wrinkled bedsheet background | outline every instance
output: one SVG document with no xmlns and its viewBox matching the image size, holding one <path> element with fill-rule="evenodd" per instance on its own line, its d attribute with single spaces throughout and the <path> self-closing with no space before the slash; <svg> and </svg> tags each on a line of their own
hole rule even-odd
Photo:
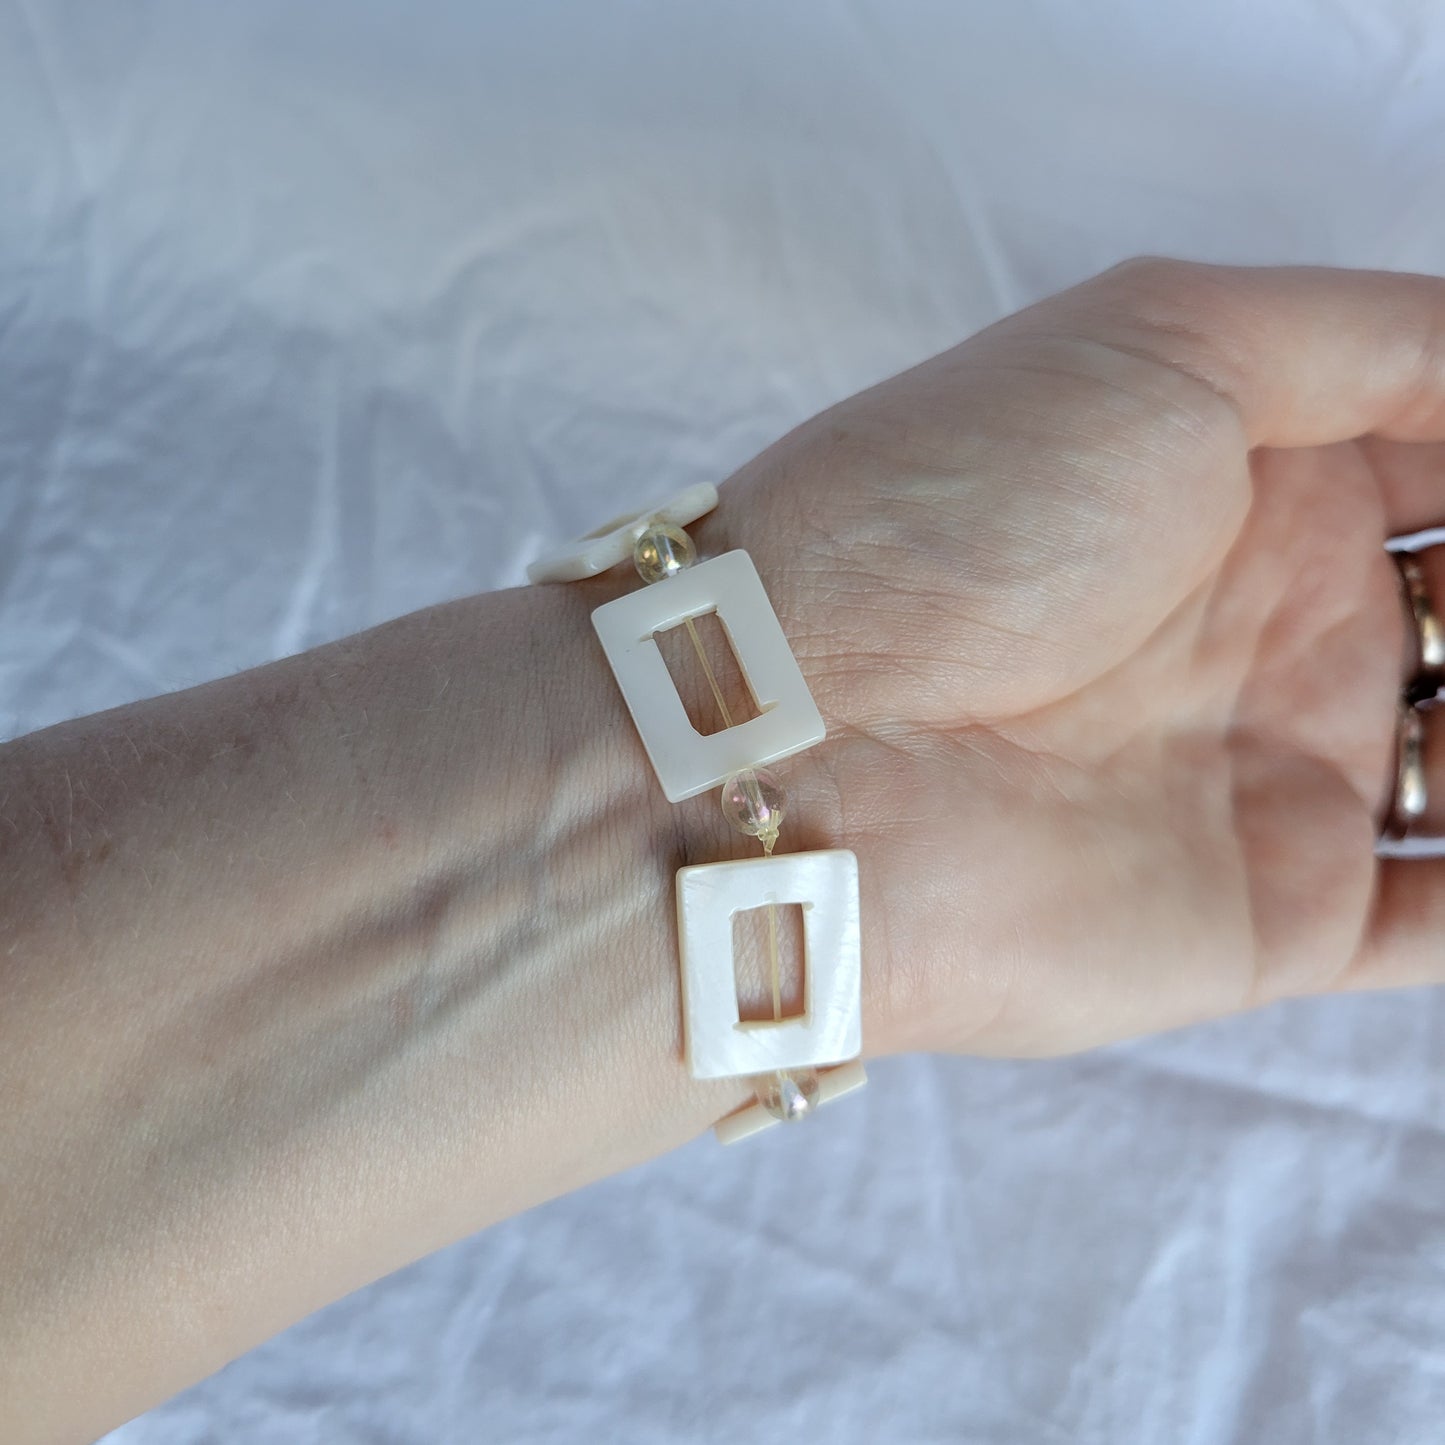
<svg viewBox="0 0 1445 1445">
<path fill-rule="evenodd" d="M 803 416 L 1050 291 L 1140 250 L 1235 261 L 1315 261 L 1445 271 L 1445 8 L 1419 0 L 1321 0 L 681 3 L 76 3 L 0 0 L 0 736 L 247 667 L 453 595 L 516 582 L 543 540 L 584 530 L 632 500 L 728 471 Z M 878 1065 L 872 1087 L 813 1128 L 722 1152 L 710 1140 L 466 1241 L 329 1308 L 108 1439 L 111 1445 L 474 1445 L 478 1442 L 886 1442 L 1432 1445 L 1445 1439 L 1445 1005 L 1415 994 L 1300 1005 L 1070 1061 L 1034 1064 L 912 1058 Z"/>
</svg>

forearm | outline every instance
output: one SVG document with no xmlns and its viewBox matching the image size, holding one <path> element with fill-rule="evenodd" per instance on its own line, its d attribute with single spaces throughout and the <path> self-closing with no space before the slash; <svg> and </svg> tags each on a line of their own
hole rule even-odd
<svg viewBox="0 0 1445 1445">
<path fill-rule="evenodd" d="M 685 1140 L 743 1100 L 743 1087 L 692 1084 L 681 1066 L 671 876 L 690 848 L 717 858 L 730 846 L 705 807 L 674 811 L 660 798 L 586 625 L 597 595 L 588 587 L 495 594 L 430 610 L 267 668 L 48 730 L 0 748 L 0 1337 L 0 1407 L 14 1440 L 82 1439 L 182 1387 L 320 1304 L 482 1225 Z"/>
</svg>

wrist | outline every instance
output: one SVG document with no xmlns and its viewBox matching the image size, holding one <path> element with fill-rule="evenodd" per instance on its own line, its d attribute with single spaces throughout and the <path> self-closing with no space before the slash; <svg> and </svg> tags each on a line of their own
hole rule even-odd
<svg viewBox="0 0 1445 1445">
<path fill-rule="evenodd" d="M 684 942 L 680 964 L 686 982 L 688 1067 L 701 1077 L 752 1076 L 759 1094 L 788 1068 L 825 1071 L 859 1057 L 860 983 L 857 869 L 832 768 L 814 749 L 826 728 L 767 597 L 768 588 L 745 548 L 731 548 L 733 523 L 751 523 L 747 536 L 769 536 L 754 514 L 718 522 L 712 488 L 690 488 L 665 502 L 550 552 L 530 570 L 539 581 L 564 582 L 590 613 L 622 696 L 611 712 L 630 737 L 635 724 L 657 771 L 651 794 L 673 799 L 671 828 L 684 846 L 676 879 Z M 732 824 L 755 839 L 750 843 L 731 833 L 719 814 L 717 786 L 756 788 L 750 768 L 771 765 L 778 758 L 783 777 L 760 779 L 764 789 L 784 788 L 787 820 L 783 845 L 774 857 L 775 829 L 765 833 L 745 820 L 759 801 L 734 798 Z M 760 951 L 743 937 L 754 921 L 767 924 L 761 965 L 771 956 L 771 1008 L 755 1014 L 750 999 L 731 1000 L 731 971 L 752 969 Z M 807 947 L 808 995 L 783 1009 L 779 993 L 781 927 Z M 862 1081 L 861 1068 L 823 1085 L 823 1102 Z M 761 1107 L 745 1121 L 730 1121 L 725 1138 L 769 1123 Z M 640 591 L 628 565 L 634 548 L 645 584 Z M 870 989 L 869 1013 L 877 1020 L 883 995 Z M 742 930 L 730 951 L 723 935 L 735 923 Z M 772 562 L 788 549 L 780 542 L 763 553 Z M 785 899 L 800 900 L 785 919 L 778 909 Z M 603 582 L 575 579 L 601 567 Z M 794 988 L 802 988 L 801 962 L 792 969 Z M 760 842 L 767 857 L 748 862 Z M 814 620 L 813 639 L 828 635 Z"/>
</svg>

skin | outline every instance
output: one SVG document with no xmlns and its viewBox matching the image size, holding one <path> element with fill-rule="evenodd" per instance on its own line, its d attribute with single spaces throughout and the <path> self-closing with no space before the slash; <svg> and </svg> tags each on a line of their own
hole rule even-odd
<svg viewBox="0 0 1445 1445">
<path fill-rule="evenodd" d="M 819 416 L 742 469 L 694 534 L 705 556 L 739 545 L 752 553 L 831 732 L 826 743 L 781 765 L 792 803 L 782 849 L 848 845 L 860 855 L 865 927 L 864 1027 L 869 1055 L 920 1049 L 1042 1056 L 1315 992 L 1445 982 L 1445 859 L 1377 859 L 1373 845 L 1393 786 L 1394 709 L 1412 643 L 1383 539 L 1445 520 L 1445 281 L 1357 273 L 1223 270 L 1149 260 L 1111 271 Z M 587 624 L 590 609 L 636 584 L 620 573 L 584 584 L 495 594 L 434 608 L 264 669 L 43 731 L 0 747 L 0 997 L 0 1398 L 12 1441 L 83 1441 L 181 1388 L 314 1308 L 468 1232 L 689 1139 L 749 1097 L 745 1083 L 693 1083 L 682 1066 L 671 879 L 678 865 L 748 854 L 706 797 L 671 808 L 657 789 Z M 1433 796 L 1445 802 L 1440 713 L 1426 719 Z M 1434 596 L 1445 599 L 1443 552 L 1425 554 Z"/>
</svg>

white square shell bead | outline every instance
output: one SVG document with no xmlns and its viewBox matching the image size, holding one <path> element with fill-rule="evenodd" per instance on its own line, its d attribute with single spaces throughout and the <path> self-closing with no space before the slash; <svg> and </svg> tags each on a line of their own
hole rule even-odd
<svg viewBox="0 0 1445 1445">
<path fill-rule="evenodd" d="M 614 518 L 586 536 L 543 555 L 527 568 L 528 579 L 534 583 L 573 581 L 596 575 L 632 558 L 635 541 L 653 522 L 660 521 L 684 527 L 710 512 L 718 503 L 717 489 L 711 483 L 699 483 L 649 508 Z"/>
<path fill-rule="evenodd" d="M 826 729 L 749 555 L 737 549 L 599 607 L 591 614 L 594 626 L 665 795 L 673 803 L 697 795 L 742 769 L 761 766 L 805 749 L 823 738 Z M 750 719 L 706 736 L 697 732 L 689 721 L 654 635 L 714 610 L 727 635 L 759 712 Z"/>
<path fill-rule="evenodd" d="M 692 1076 L 700 1079 L 745 1076 L 777 1070 L 832 1064 L 855 1058 L 861 1051 L 861 945 L 857 861 L 851 850 L 824 850 L 685 867 L 676 874 L 686 1059 Z M 770 904 L 801 904 L 803 920 L 803 1013 L 783 1020 L 740 1021 L 733 948 L 733 915 Z"/>
</svg>

